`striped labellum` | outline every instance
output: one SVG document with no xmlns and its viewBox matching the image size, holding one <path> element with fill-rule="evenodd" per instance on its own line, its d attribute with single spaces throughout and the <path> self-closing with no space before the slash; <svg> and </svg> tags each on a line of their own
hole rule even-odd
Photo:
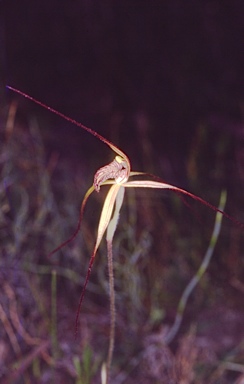
<svg viewBox="0 0 244 384">
<path fill-rule="evenodd" d="M 109 179 L 114 179 L 117 184 L 122 183 L 127 181 L 129 176 L 128 171 L 128 167 L 127 163 L 122 157 L 117 155 L 113 161 L 107 165 L 104 166 L 99 169 L 96 173 L 94 177 L 94 187 L 97 192 L 99 192 L 101 184 L 108 180 Z"/>
</svg>

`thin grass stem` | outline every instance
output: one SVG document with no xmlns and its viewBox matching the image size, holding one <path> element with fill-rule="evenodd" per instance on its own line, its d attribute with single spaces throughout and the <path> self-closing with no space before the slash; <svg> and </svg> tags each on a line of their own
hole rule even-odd
<svg viewBox="0 0 244 384">
<path fill-rule="evenodd" d="M 52 270 L 51 287 L 51 330 L 52 350 L 52 355 L 55 360 L 58 356 L 58 351 L 57 332 L 57 275 L 56 270 Z"/>
<path fill-rule="evenodd" d="M 213 254 L 220 232 L 223 216 L 220 212 L 224 210 L 226 204 L 227 194 L 224 189 L 221 193 L 219 206 L 216 214 L 214 227 L 208 248 L 206 252 L 203 260 L 199 268 L 185 289 L 182 295 L 178 305 L 176 317 L 174 323 L 166 336 L 165 343 L 168 344 L 173 340 L 177 333 L 179 329 L 182 322 L 183 316 L 188 299 L 190 295 L 195 288 L 206 271 Z"/>
</svg>

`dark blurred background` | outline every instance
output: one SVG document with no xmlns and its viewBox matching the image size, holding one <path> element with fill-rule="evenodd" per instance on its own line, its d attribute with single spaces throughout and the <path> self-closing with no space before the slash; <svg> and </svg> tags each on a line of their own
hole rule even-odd
<svg viewBox="0 0 244 384">
<path fill-rule="evenodd" d="M 1 61 L 1 96 L 14 97 L 3 89 L 6 83 L 18 88 L 96 130 L 119 145 L 132 158 L 134 166 L 148 170 L 149 164 L 141 159 L 146 156 L 140 147 L 141 157 L 135 149 L 135 141 L 140 137 L 150 144 L 148 150 L 156 163 L 162 164 L 162 175 L 182 184 L 186 158 L 188 157 L 201 123 L 214 146 L 222 133 L 227 135 L 227 140 L 233 144 L 237 137 L 243 139 L 243 131 L 241 126 L 243 109 L 244 61 L 243 41 L 244 37 L 244 4 L 243 0 L 226 1 L 222 0 L 210 1 L 190 0 L 182 2 L 178 0 L 166 1 L 69 1 L 51 0 L 47 2 L 26 0 L 20 1 L 0 1 Z M 89 145 L 82 145 L 84 137 L 80 130 L 56 119 L 59 125 L 56 129 L 54 142 L 60 151 L 72 152 L 73 157 L 85 151 Z M 211 169 L 211 141 L 206 159 Z M 167 165 L 168 160 L 173 168 L 175 180 Z M 45 113 L 45 118 L 54 119 L 38 108 L 38 113 Z M 26 103 L 28 110 L 36 107 Z M 63 146 L 62 137 L 67 145 Z M 234 156 L 229 151 L 228 156 Z"/>
</svg>

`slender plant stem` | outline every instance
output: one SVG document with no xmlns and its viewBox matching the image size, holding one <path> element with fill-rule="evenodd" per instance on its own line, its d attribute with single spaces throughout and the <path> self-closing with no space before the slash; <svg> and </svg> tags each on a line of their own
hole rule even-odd
<svg viewBox="0 0 244 384">
<path fill-rule="evenodd" d="M 196 273 L 190 281 L 186 287 L 182 295 L 178 305 L 176 317 L 174 323 L 166 336 L 165 343 L 168 344 L 173 340 L 177 333 L 180 327 L 182 321 L 185 308 L 189 297 L 192 292 L 206 271 L 213 254 L 219 235 L 221 227 L 223 215 L 218 211 L 216 215 L 214 227 L 208 248 L 205 255 L 203 260 L 199 268 Z M 219 207 L 218 209 L 222 211 L 225 207 L 227 197 L 227 193 L 224 189 L 221 193 Z"/>
<path fill-rule="evenodd" d="M 106 370 L 106 384 L 109 384 L 110 376 L 110 371 L 112 360 L 114 348 L 115 338 L 115 325 L 116 319 L 115 298 L 114 281 L 113 264 L 113 260 L 112 243 L 114 234 L 118 223 L 120 210 L 123 202 L 125 188 L 121 186 L 117 194 L 114 212 L 113 216 L 108 225 L 106 238 L 107 242 L 108 269 L 109 273 L 109 280 L 110 302 L 110 329 L 109 346 L 107 359 Z"/>
<path fill-rule="evenodd" d="M 114 282 L 113 263 L 112 243 L 111 241 L 107 241 L 107 251 L 108 261 L 109 281 L 110 303 L 110 329 L 109 342 L 109 346 L 107 360 L 107 377 L 106 384 L 110 383 L 109 382 L 109 376 L 112 360 L 114 348 L 115 334 L 115 323 L 116 319 L 115 298 Z"/>
</svg>

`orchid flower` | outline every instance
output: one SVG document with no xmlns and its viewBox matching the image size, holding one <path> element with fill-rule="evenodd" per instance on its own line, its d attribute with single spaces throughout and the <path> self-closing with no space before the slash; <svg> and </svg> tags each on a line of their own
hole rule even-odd
<svg viewBox="0 0 244 384">
<path fill-rule="evenodd" d="M 105 373 L 103 368 L 103 377 L 102 382 L 109 383 L 109 374 L 114 345 L 115 319 L 115 308 L 114 285 L 112 257 L 112 242 L 117 225 L 120 211 L 123 201 L 126 188 L 147 188 L 172 190 L 179 194 L 182 194 L 194 199 L 207 206 L 213 210 L 220 213 L 237 224 L 243 226 L 240 222 L 216 207 L 207 202 L 203 199 L 183 189 L 165 182 L 154 176 L 141 172 L 132 171 L 130 161 L 128 157 L 124 152 L 111 142 L 93 130 L 53 109 L 21 91 L 8 85 L 7 88 L 21 95 L 61 117 L 85 130 L 100 140 L 112 149 L 116 155 L 112 162 L 102 167 L 95 173 L 93 185 L 88 190 L 85 195 L 81 206 L 79 223 L 75 232 L 72 237 L 64 242 L 51 252 L 51 255 L 68 243 L 76 236 L 80 229 L 83 213 L 87 202 L 89 198 L 94 191 L 99 192 L 101 187 L 105 185 L 111 185 L 107 193 L 102 209 L 97 231 L 97 235 L 93 251 L 90 260 L 83 288 L 81 294 L 76 319 L 76 335 L 78 330 L 78 321 L 82 303 L 93 265 L 98 249 L 106 231 L 107 231 L 106 239 L 107 241 L 109 272 L 110 302 L 111 323 L 110 332 L 110 342 Z M 135 176 L 140 177 L 135 180 Z"/>
</svg>

